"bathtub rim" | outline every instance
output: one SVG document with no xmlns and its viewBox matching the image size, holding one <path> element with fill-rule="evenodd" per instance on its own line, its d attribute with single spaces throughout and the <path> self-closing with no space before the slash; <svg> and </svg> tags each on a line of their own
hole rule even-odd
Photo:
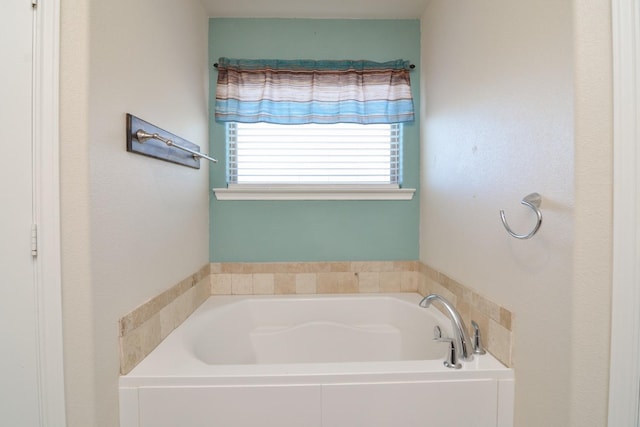
<svg viewBox="0 0 640 427">
<path fill-rule="evenodd" d="M 457 370 L 445 368 L 442 360 L 418 360 L 355 362 L 266 364 L 208 364 L 182 346 L 177 345 L 182 341 L 186 323 L 192 318 L 197 319 L 209 310 L 248 300 L 268 300 L 371 299 L 391 298 L 403 304 L 416 305 L 424 296 L 414 292 L 401 293 L 335 294 L 255 295 L 212 295 L 144 359 L 126 375 L 121 375 L 119 381 L 120 387 L 161 386 L 191 386 L 256 384 L 272 384 L 276 381 L 283 384 L 327 383 L 395 381 L 449 380 L 453 378 L 462 380 L 485 379 L 514 379 L 513 369 L 505 366 L 489 353 L 481 356 L 476 355 L 473 361 L 464 363 L 462 369 Z M 430 314 L 443 322 L 450 322 L 440 311 L 430 306 Z M 169 346 L 175 346 L 170 355 Z"/>
</svg>

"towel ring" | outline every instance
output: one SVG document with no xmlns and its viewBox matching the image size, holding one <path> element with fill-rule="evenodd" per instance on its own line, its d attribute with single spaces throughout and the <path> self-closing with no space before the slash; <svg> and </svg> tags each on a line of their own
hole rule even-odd
<svg viewBox="0 0 640 427">
<path fill-rule="evenodd" d="M 500 210 L 500 215 L 503 225 L 509 234 L 513 237 L 519 239 L 528 239 L 535 235 L 541 225 L 542 221 L 542 216 L 541 212 L 539 208 L 541 204 L 541 198 L 540 194 L 536 193 L 531 193 L 523 198 L 520 203 L 532 209 L 536 214 L 537 218 L 537 222 L 534 228 L 528 234 L 524 234 L 520 235 L 513 232 L 507 223 L 504 212 L 504 210 Z"/>
</svg>

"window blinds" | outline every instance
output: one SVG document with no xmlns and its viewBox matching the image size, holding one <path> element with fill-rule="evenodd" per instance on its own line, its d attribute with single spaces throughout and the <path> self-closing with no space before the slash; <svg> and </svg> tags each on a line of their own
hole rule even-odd
<svg viewBox="0 0 640 427">
<path fill-rule="evenodd" d="M 334 124 L 278 125 L 263 123 L 227 123 L 228 160 L 227 165 L 227 180 L 229 184 L 312 184 L 322 185 L 345 184 L 376 184 L 399 185 L 401 177 L 401 124 L 377 124 L 371 125 L 349 124 Z"/>
</svg>

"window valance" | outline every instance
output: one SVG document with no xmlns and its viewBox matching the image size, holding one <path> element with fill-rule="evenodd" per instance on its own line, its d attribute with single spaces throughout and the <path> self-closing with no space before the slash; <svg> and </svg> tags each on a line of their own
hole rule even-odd
<svg viewBox="0 0 640 427">
<path fill-rule="evenodd" d="M 358 123 L 362 124 L 410 122 L 414 120 L 414 115 L 409 73 L 409 61 L 399 60 L 380 63 L 362 60 L 254 60 L 219 58 L 215 113 L 216 120 L 222 122 L 293 124 L 317 123 L 321 124 L 344 123 Z"/>
</svg>

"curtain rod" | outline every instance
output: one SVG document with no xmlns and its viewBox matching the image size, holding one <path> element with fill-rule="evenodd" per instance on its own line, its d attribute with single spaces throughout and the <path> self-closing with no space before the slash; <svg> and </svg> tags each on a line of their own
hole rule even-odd
<svg viewBox="0 0 640 427">
<path fill-rule="evenodd" d="M 411 70 L 415 69 L 415 65 L 414 64 L 410 64 L 409 67 Z M 213 66 L 216 68 L 218 68 L 219 64 L 218 63 L 214 63 Z"/>
</svg>

